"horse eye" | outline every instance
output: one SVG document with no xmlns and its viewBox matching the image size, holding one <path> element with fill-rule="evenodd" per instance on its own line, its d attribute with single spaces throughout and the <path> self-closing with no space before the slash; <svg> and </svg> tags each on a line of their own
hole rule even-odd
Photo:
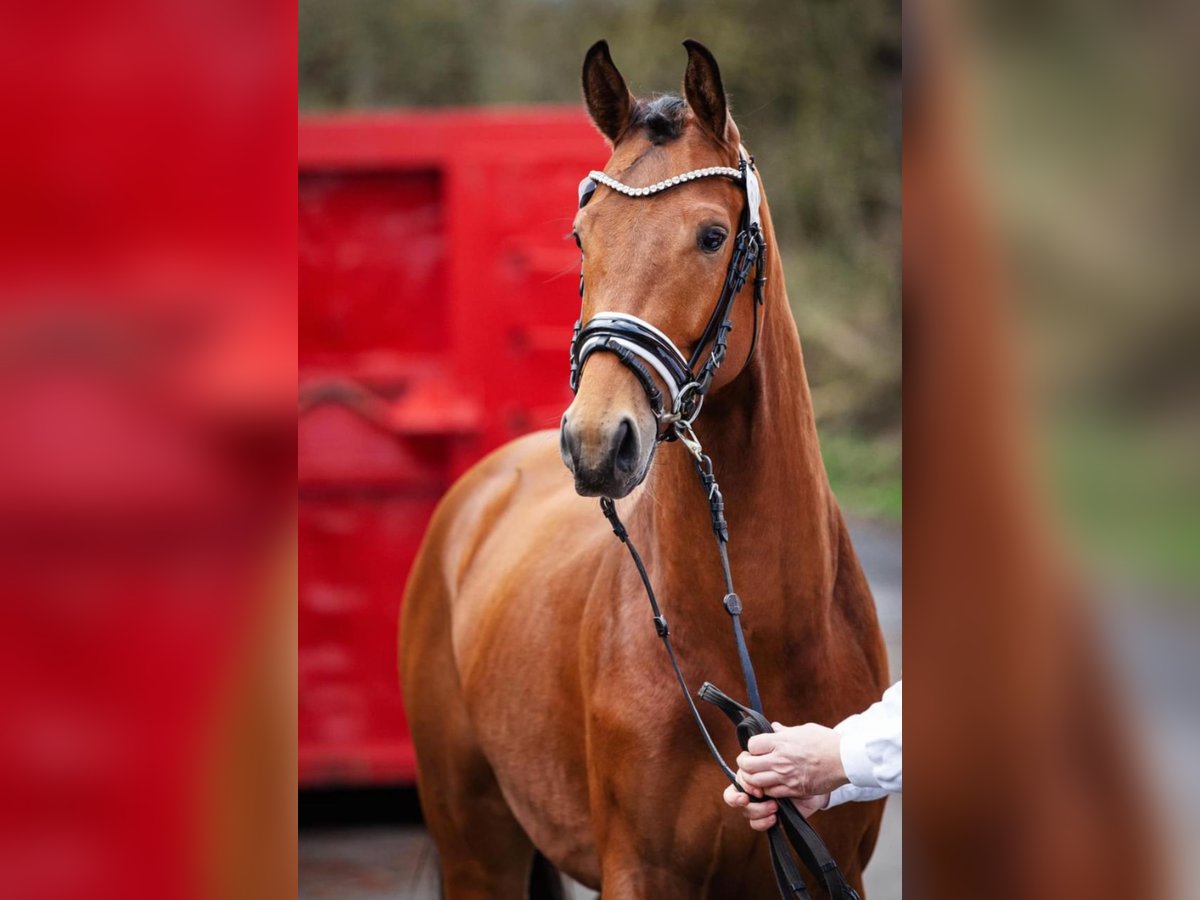
<svg viewBox="0 0 1200 900">
<path fill-rule="evenodd" d="M 702 231 L 698 242 L 701 250 L 708 253 L 713 253 L 719 250 L 723 245 L 727 237 L 727 233 L 723 228 L 717 227 L 710 227 Z"/>
</svg>

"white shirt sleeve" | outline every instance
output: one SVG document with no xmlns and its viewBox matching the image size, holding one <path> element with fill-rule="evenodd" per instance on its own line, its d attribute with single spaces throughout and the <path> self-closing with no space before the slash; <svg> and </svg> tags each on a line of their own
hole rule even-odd
<svg viewBox="0 0 1200 900">
<path fill-rule="evenodd" d="M 841 735 L 840 751 L 843 767 L 850 782 L 832 792 L 826 808 L 852 801 L 874 800 L 902 790 L 902 682 L 898 681 L 884 692 L 883 698 L 863 712 L 849 717 L 833 728 Z"/>
</svg>

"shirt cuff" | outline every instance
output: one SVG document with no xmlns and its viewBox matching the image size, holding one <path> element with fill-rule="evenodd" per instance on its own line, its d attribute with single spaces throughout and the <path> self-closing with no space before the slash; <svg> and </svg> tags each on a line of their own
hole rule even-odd
<svg viewBox="0 0 1200 900">
<path fill-rule="evenodd" d="M 867 753 L 866 742 L 862 737 L 851 731 L 842 733 L 840 744 L 840 755 L 844 771 L 851 784 L 860 787 L 877 788 L 881 786 L 874 774 L 874 765 Z"/>
<path fill-rule="evenodd" d="M 842 786 L 831 792 L 823 809 L 829 809 L 850 802 L 863 802 L 881 799 L 887 796 L 887 791 L 882 788 L 863 788 L 850 784 Z"/>
</svg>

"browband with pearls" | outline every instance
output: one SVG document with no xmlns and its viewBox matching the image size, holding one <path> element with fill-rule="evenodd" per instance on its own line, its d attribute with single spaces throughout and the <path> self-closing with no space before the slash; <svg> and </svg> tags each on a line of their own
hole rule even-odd
<svg viewBox="0 0 1200 900">
<path fill-rule="evenodd" d="M 579 207 L 584 207 L 594 192 L 597 184 L 601 184 L 622 195 L 638 198 L 656 194 L 681 184 L 708 177 L 726 177 L 743 184 L 747 195 L 747 210 L 750 222 L 760 226 L 760 192 L 757 178 L 752 174 L 753 162 L 743 148 L 739 146 L 740 167 L 716 166 L 695 169 L 660 181 L 652 185 L 641 187 L 630 186 L 598 170 L 591 171 L 580 183 L 578 191 Z"/>
<path fill-rule="evenodd" d="M 684 182 L 706 177 L 721 176 L 740 181 L 742 177 L 741 170 L 730 167 L 718 166 L 693 170 L 661 181 L 647 187 L 632 187 L 617 180 L 600 171 L 594 170 L 589 173 L 589 178 L 626 196 L 637 197 L 652 195 Z"/>
</svg>

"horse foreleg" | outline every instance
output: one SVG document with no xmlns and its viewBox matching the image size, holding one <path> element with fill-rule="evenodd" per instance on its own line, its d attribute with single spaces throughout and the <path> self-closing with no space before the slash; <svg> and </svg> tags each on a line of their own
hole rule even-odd
<svg viewBox="0 0 1200 900">
<path fill-rule="evenodd" d="M 602 856 L 602 899 L 608 900 L 712 900 L 705 885 L 697 883 L 694 875 L 656 847 L 629 829 L 621 828 L 617 834 L 610 832 Z"/>
<path fill-rule="evenodd" d="M 451 649 L 449 608 L 437 578 L 425 578 L 428 568 L 419 561 L 409 590 L 403 625 L 401 671 L 407 715 L 418 759 L 418 785 L 425 822 L 438 850 L 445 900 L 527 900 L 534 847 L 506 804 L 491 768 L 473 733 Z"/>
<path fill-rule="evenodd" d="M 444 899 L 449 900 L 524 900 L 529 896 L 530 876 L 534 858 L 533 846 L 507 807 L 485 762 L 464 760 L 460 758 L 457 764 L 445 761 L 447 765 L 429 766 L 442 771 L 423 772 L 420 782 L 421 799 L 427 826 L 438 850 Z"/>
</svg>

